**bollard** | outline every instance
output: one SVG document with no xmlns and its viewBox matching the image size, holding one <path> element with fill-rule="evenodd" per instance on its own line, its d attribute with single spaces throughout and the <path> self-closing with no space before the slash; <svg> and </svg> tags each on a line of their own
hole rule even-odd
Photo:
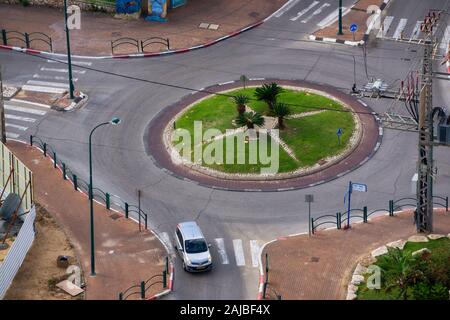
<svg viewBox="0 0 450 320">
<path fill-rule="evenodd" d="M 267 252 L 265 256 L 266 258 L 266 282 L 268 282 L 269 270 L 269 263 L 268 254 Z"/>
<path fill-rule="evenodd" d="M 163 289 L 167 288 L 167 273 L 164 269 L 162 274 L 163 282 Z"/>
<path fill-rule="evenodd" d="M 167 274 L 168 272 L 168 257 L 166 257 L 165 260 L 165 270 Z"/>
<path fill-rule="evenodd" d="M 363 222 L 366 223 L 367 223 L 368 219 L 367 215 L 368 213 L 367 206 L 364 206 L 363 209 Z"/>
<path fill-rule="evenodd" d="M 74 186 L 75 191 L 76 191 L 78 190 L 77 177 L 74 173 L 72 177 L 72 178 Z"/>
<path fill-rule="evenodd" d="M 266 294 L 267 282 L 264 282 L 263 288 L 262 299 L 265 300 L 266 296 Z"/>
<path fill-rule="evenodd" d="M 143 281 L 142 280 L 140 284 L 141 292 L 141 299 L 145 299 L 145 282 Z"/>
<path fill-rule="evenodd" d="M 48 156 L 47 155 L 47 144 L 45 143 L 44 142 L 43 147 L 44 157 Z"/>
<path fill-rule="evenodd" d="M 446 210 L 448 213 L 449 209 L 448 211 L 448 205 L 449 201 L 447 200 L 449 200 L 447 195 L 446 200 Z"/>
<path fill-rule="evenodd" d="M 389 200 L 389 216 L 393 216 L 394 214 L 394 202 L 393 200 Z"/>
<path fill-rule="evenodd" d="M 129 207 L 128 203 L 125 202 L 125 216 L 128 220 L 129 212 Z"/>
<path fill-rule="evenodd" d="M 109 210 L 110 210 L 110 195 L 109 193 L 105 193 L 105 197 L 106 209 Z"/>
<path fill-rule="evenodd" d="M 147 221 L 147 214 L 145 214 L 145 229 L 148 230 Z"/>
<path fill-rule="evenodd" d="M 2 35 L 3 45 L 7 45 L 7 37 L 6 30 L 4 29 L 2 29 Z"/>
<path fill-rule="evenodd" d="M 337 214 L 336 212 L 336 225 L 338 230 L 341 229 L 341 219 L 339 211 Z"/>
<path fill-rule="evenodd" d="M 62 170 L 63 178 L 64 180 L 68 179 L 66 177 L 66 166 L 64 162 L 62 162 Z"/>
<path fill-rule="evenodd" d="M 25 32 L 25 34 L 24 32 L 25 38 L 26 48 L 30 48 L 29 34 Z"/>
<path fill-rule="evenodd" d="M 123 294 L 121 291 L 119 294 L 119 300 L 123 300 Z"/>
<path fill-rule="evenodd" d="M 33 135 L 30 135 L 30 145 L 33 146 Z"/>
<path fill-rule="evenodd" d="M 315 219 L 311 218 L 311 231 L 314 236 L 314 220 Z"/>
<path fill-rule="evenodd" d="M 56 152 L 53 152 L 53 165 L 55 169 L 57 166 L 57 159 Z"/>
</svg>

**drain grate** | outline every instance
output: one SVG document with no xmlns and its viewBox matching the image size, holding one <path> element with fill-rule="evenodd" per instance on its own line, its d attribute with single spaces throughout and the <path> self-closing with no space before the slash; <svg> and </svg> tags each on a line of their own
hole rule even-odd
<svg viewBox="0 0 450 320">
<path fill-rule="evenodd" d="M 315 263 L 319 262 L 320 258 L 318 257 L 311 257 L 311 262 L 315 262 Z"/>
</svg>

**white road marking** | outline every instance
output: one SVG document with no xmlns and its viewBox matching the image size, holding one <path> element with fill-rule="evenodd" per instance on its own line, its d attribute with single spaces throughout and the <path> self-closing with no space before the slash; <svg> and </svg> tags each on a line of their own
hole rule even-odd
<svg viewBox="0 0 450 320">
<path fill-rule="evenodd" d="M 243 248 L 241 239 L 234 239 L 233 242 L 234 251 L 235 255 L 236 263 L 238 266 L 245 266 L 245 260 Z"/>
<path fill-rule="evenodd" d="M 290 19 L 291 21 L 295 21 L 305 14 L 307 12 L 310 10 L 319 3 L 319 1 L 315 1 L 312 3 L 306 8 L 299 12 L 298 12 L 296 16 Z"/>
<path fill-rule="evenodd" d="M 52 87 L 69 88 L 69 85 L 65 83 L 55 82 L 40 81 L 34 80 L 29 80 L 28 79 L 27 84 L 34 85 L 40 85 Z"/>
<path fill-rule="evenodd" d="M 218 250 L 220 257 L 221 255 L 222 264 L 229 264 L 229 262 L 227 254 L 225 249 L 224 240 L 223 238 L 216 238 L 215 240 Z"/>
<path fill-rule="evenodd" d="M 258 240 L 250 240 L 251 253 L 252 259 L 252 266 L 256 268 L 259 266 L 259 261 L 260 247 L 257 241 Z"/>
<path fill-rule="evenodd" d="M 55 80 L 64 80 L 68 81 L 68 77 L 58 76 L 51 76 L 35 74 L 34 73 L 33 78 L 38 79 Z M 78 81 L 78 78 L 73 78 L 74 83 L 75 82 Z"/>
<path fill-rule="evenodd" d="M 423 21 L 417 21 L 415 26 L 410 37 L 410 43 L 411 41 L 411 40 L 415 40 L 418 39 L 420 32 L 420 27 Z"/>
<path fill-rule="evenodd" d="M 450 26 L 447 26 L 446 30 L 445 31 L 444 35 L 440 44 L 440 49 L 444 52 L 446 52 L 449 44 L 450 42 Z"/>
<path fill-rule="evenodd" d="M 75 65 L 82 65 L 91 66 L 92 64 L 92 62 L 78 61 L 72 61 L 72 64 Z M 61 60 L 56 60 L 58 61 L 52 60 L 47 60 L 48 63 L 58 63 L 62 62 L 63 63 L 67 63 L 67 61 Z"/>
<path fill-rule="evenodd" d="M 38 92 L 53 93 L 62 93 L 66 91 L 66 89 L 49 87 L 38 86 L 30 85 L 24 85 L 23 87 L 22 85 L 22 90 Z"/>
<path fill-rule="evenodd" d="M 384 38 L 389 30 L 390 27 L 394 18 L 393 16 L 386 16 L 383 22 L 383 28 L 380 28 L 380 29 L 377 35 L 377 38 Z"/>
<path fill-rule="evenodd" d="M 35 106 L 46 108 L 51 108 L 51 106 L 49 105 L 42 104 L 40 103 L 32 102 L 24 100 L 18 99 L 11 99 L 10 101 L 18 102 L 20 103 L 29 104 Z"/>
<path fill-rule="evenodd" d="M 5 114 L 5 118 L 15 120 L 27 122 L 35 122 L 36 120 L 37 119 L 31 118 L 18 116 L 9 114 Z"/>
<path fill-rule="evenodd" d="M 6 136 L 7 138 L 11 138 L 15 139 L 19 137 L 20 135 L 15 133 L 7 132 L 6 131 Z"/>
<path fill-rule="evenodd" d="M 51 68 L 41 67 L 41 71 L 59 72 L 62 73 L 68 73 L 68 69 L 63 69 Z M 86 70 L 72 70 L 73 73 L 85 74 Z"/>
<path fill-rule="evenodd" d="M 315 11 L 307 18 L 301 21 L 302 23 L 306 23 L 310 20 L 315 16 L 321 13 L 323 9 L 330 6 L 330 4 L 329 3 L 325 3 Z"/>
<path fill-rule="evenodd" d="M 337 9 L 329 15 L 324 19 L 320 21 L 317 25 L 318 26 L 322 28 L 332 24 L 333 23 L 338 20 L 339 10 L 340 9 Z M 350 8 L 342 7 L 342 16 L 344 16 L 352 10 Z"/>
<path fill-rule="evenodd" d="M 407 22 L 408 19 L 402 18 L 399 22 L 392 38 L 395 39 L 399 39 L 401 35 L 402 32 L 406 26 Z"/>
<path fill-rule="evenodd" d="M 17 106 L 16 106 L 5 104 L 4 107 L 7 110 L 22 112 L 27 113 L 39 115 L 44 115 L 47 113 L 44 111 L 34 109 Z"/>
<path fill-rule="evenodd" d="M 14 128 L 22 131 L 25 131 L 29 128 L 27 127 L 26 127 L 14 124 L 6 123 L 5 126 L 8 127 Z"/>
<path fill-rule="evenodd" d="M 285 6 L 281 8 L 280 9 L 279 11 L 275 13 L 274 17 L 278 18 L 282 16 L 284 13 L 288 11 L 296 5 L 300 0 L 293 0 Z"/>
<path fill-rule="evenodd" d="M 171 241 L 169 236 L 166 232 L 162 232 L 161 235 L 162 240 L 165 242 L 168 247 L 170 253 L 172 253 L 174 249 L 174 248 Z"/>
</svg>

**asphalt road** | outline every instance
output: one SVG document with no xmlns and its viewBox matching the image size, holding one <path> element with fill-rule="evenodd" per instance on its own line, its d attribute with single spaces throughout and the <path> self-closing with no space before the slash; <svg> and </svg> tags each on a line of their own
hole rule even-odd
<svg viewBox="0 0 450 320">
<path fill-rule="evenodd" d="M 388 200 L 413 195 L 411 181 L 416 169 L 417 151 L 417 134 L 408 132 L 385 130 L 382 146 L 372 159 L 361 167 L 338 179 L 315 187 L 296 191 L 255 193 L 219 191 L 200 186 L 174 177 L 159 169 L 146 154 L 144 135 L 147 126 L 153 117 L 167 106 L 187 95 L 190 91 L 105 74 L 80 68 L 87 71 L 78 75 L 77 88 L 89 95 L 89 102 L 83 109 L 68 113 L 48 112 L 29 127 L 19 138 L 25 140 L 30 133 L 38 135 L 51 143 L 69 166 L 82 177 L 88 178 L 88 155 L 87 144 L 89 131 L 97 124 L 118 115 L 122 120 L 122 125 L 99 128 L 94 137 L 94 185 L 115 194 L 131 202 L 136 201 L 136 188 L 143 191 L 142 207 L 150 211 L 149 223 L 152 228 L 171 238 L 176 224 L 181 221 L 194 219 L 199 223 L 212 246 L 213 257 L 216 267 L 211 273 L 189 275 L 182 271 L 180 261 L 176 257 L 175 291 L 168 299 L 254 299 L 257 295 L 259 273 L 252 257 L 252 249 L 279 236 L 307 231 L 307 205 L 303 202 L 305 194 L 315 194 L 315 202 L 312 207 L 314 216 L 344 210 L 343 198 L 349 181 L 367 183 L 369 193 L 355 194 L 352 204 L 354 208 L 365 206 L 373 209 L 387 206 Z M 290 20 L 308 6 L 308 1 L 299 1 L 280 16 L 272 18 L 260 27 L 214 46 L 186 54 L 147 59 L 91 61 L 91 65 L 87 67 L 149 80 L 197 89 L 214 84 L 238 79 L 243 73 L 250 78 L 272 78 L 299 79 L 329 84 L 348 92 L 353 84 L 354 56 L 358 88 L 365 85 L 371 77 L 380 78 L 393 87 L 420 63 L 421 51 L 417 45 L 400 43 L 372 36 L 367 48 L 367 74 L 364 67 L 362 49 L 358 48 L 305 41 L 301 34 L 311 32 L 331 11 L 319 13 L 302 24 L 307 14 L 294 21 Z M 49 77 L 55 76 L 48 69 L 49 62 L 45 59 L 1 50 L 0 55 L 5 83 L 23 85 L 36 74 Z M 430 8 L 449 8 L 448 1 L 419 1 L 395 0 L 383 14 L 415 20 Z M 450 149 L 441 147 L 434 152 L 438 169 L 434 190 L 436 194 L 448 194 L 450 189 Z M 371 108 L 379 113 L 389 110 L 404 113 L 402 105 L 386 99 L 364 99 Z M 440 81 L 435 84 L 434 96 L 440 104 L 449 103 L 448 82 Z M 222 238 L 228 264 L 223 264 L 223 252 L 219 254 L 220 244 Z"/>
</svg>

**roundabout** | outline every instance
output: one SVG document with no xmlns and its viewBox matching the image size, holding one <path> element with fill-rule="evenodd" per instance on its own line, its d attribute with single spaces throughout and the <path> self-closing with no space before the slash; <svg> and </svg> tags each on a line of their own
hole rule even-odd
<svg viewBox="0 0 450 320">
<path fill-rule="evenodd" d="M 147 147 L 147 152 L 157 165 L 175 176 L 205 186 L 220 189 L 243 191 L 279 191 L 299 189 L 323 183 L 346 174 L 368 160 L 378 149 L 382 138 L 375 115 L 354 98 L 330 86 L 295 80 L 252 80 L 244 84 L 239 81 L 216 85 L 185 97 L 181 101 L 162 110 L 148 125 L 144 141 Z M 274 99 L 271 86 L 276 86 Z"/>
</svg>

